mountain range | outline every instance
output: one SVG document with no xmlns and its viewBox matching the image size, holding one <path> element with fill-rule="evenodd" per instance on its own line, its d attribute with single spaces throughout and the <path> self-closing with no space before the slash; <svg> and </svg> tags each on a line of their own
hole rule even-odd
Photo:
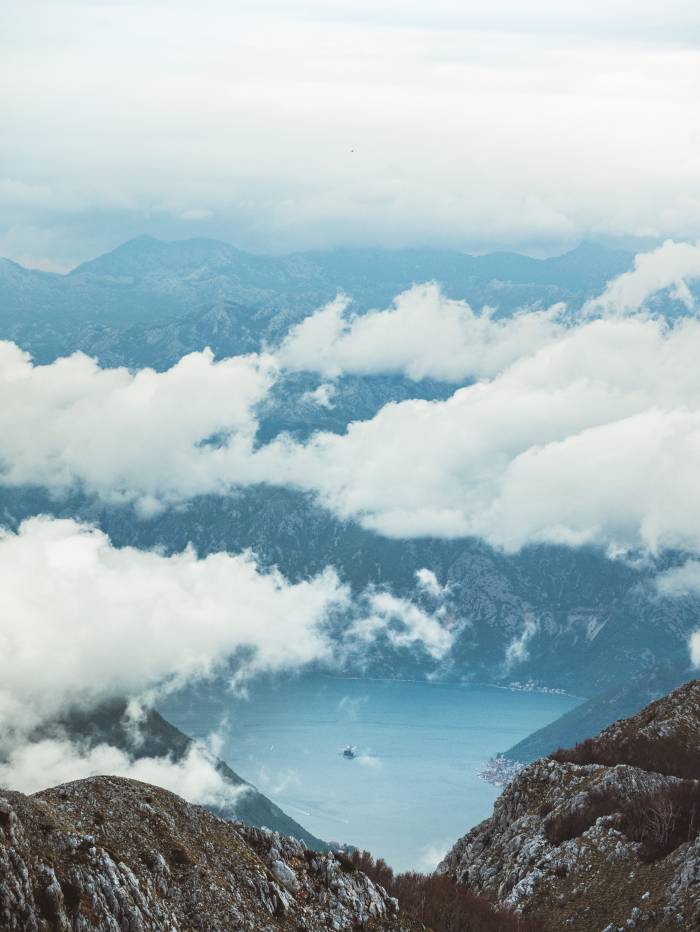
<svg viewBox="0 0 700 932">
<path fill-rule="evenodd" d="M 217 353 L 228 355 L 256 350 L 264 343 L 274 343 L 295 323 L 342 292 L 349 294 L 358 310 L 387 307 L 396 295 L 418 282 L 439 281 L 446 295 L 469 301 L 476 309 L 487 303 L 505 315 L 525 305 L 549 305 L 563 300 L 578 305 L 601 290 L 606 282 L 631 266 L 633 255 L 587 243 L 560 257 L 541 260 L 511 253 L 474 256 L 452 251 L 416 249 L 395 250 L 341 249 L 328 252 L 308 252 L 275 257 L 249 254 L 219 241 L 200 239 L 166 243 L 144 235 L 63 275 L 24 268 L 9 260 L 0 260 L 0 337 L 16 341 L 42 363 L 80 348 L 107 364 L 168 366 L 176 350 L 187 352 L 211 345 Z"/>
<path fill-rule="evenodd" d="M 592 548 L 533 546 L 509 556 L 477 540 L 390 540 L 330 514 L 305 493 L 259 485 L 226 497 L 204 496 L 145 521 L 135 520 L 132 509 L 99 502 L 77 489 L 62 498 L 35 488 L 0 488 L 0 508 L 5 526 L 15 527 L 22 518 L 39 513 L 76 517 L 105 529 L 116 546 L 156 547 L 173 553 L 192 543 L 200 554 L 252 548 L 263 567 L 277 566 L 292 581 L 333 565 L 357 595 L 371 585 L 416 599 L 416 571 L 429 566 L 450 593 L 450 610 L 462 621 L 451 654 L 437 666 L 429 656 L 381 641 L 372 655 L 354 658 L 363 671 L 385 676 L 424 675 L 505 684 L 515 680 L 572 692 L 588 701 L 507 754 L 526 761 L 583 737 L 692 676 L 686 642 L 697 624 L 698 598 L 661 598 L 652 585 L 655 572 L 683 561 L 684 554 L 667 553 L 655 566 L 631 565 Z M 496 307 L 496 315 L 507 315 L 517 308 L 566 301 L 574 310 L 632 264 L 632 254 L 587 243 L 562 256 L 543 260 L 507 253 L 478 256 L 440 250 L 341 250 L 258 257 L 213 240 L 194 240 L 169 243 L 142 236 L 63 275 L 40 272 L 0 259 L 0 338 L 15 340 L 41 363 L 81 348 L 106 366 L 167 368 L 184 354 L 210 346 L 218 358 L 276 345 L 293 325 L 341 291 L 350 295 L 356 312 L 388 305 L 397 293 L 417 282 L 437 280 L 447 295 Z M 285 430 L 304 438 L 316 430 L 344 431 L 351 421 L 371 417 L 384 405 L 410 397 L 447 398 L 456 386 L 433 380 L 412 381 L 402 376 L 346 376 L 336 380 L 332 409 L 303 401 L 318 379 L 302 372 L 281 377 L 258 412 L 261 443 Z M 515 663 L 508 660 L 508 648 L 529 632 Z"/>
</svg>

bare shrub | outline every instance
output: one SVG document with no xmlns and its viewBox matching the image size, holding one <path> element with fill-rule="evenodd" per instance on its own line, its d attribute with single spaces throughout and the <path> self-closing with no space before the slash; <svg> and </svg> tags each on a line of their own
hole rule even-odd
<svg viewBox="0 0 700 932">
<path fill-rule="evenodd" d="M 621 802 L 619 796 L 609 788 L 601 788 L 590 792 L 585 804 L 576 809 L 554 814 L 545 821 L 544 830 L 545 836 L 551 844 L 558 845 L 568 840 L 579 837 L 596 822 L 598 818 L 612 814 L 620 809 Z"/>
<path fill-rule="evenodd" d="M 566 814 L 549 820 L 545 827 L 546 836 L 554 845 L 579 835 L 601 815 L 620 810 L 622 817 L 621 828 L 629 838 L 641 844 L 640 857 L 646 861 L 653 861 L 665 856 L 680 845 L 697 837 L 700 833 L 700 748 L 688 746 L 677 737 L 665 735 L 650 736 L 631 734 L 616 739 L 594 738 L 581 742 L 571 749 L 559 749 L 550 756 L 560 763 L 616 765 L 627 764 L 647 771 L 678 778 L 679 781 L 660 788 L 653 792 L 626 799 L 616 799 L 603 793 L 591 794 L 591 805 L 584 811 Z"/>
<path fill-rule="evenodd" d="M 651 737 L 638 734 L 628 736 L 615 740 L 596 738 L 585 740 L 571 749 L 559 749 L 549 756 L 560 763 L 616 765 L 625 763 L 648 771 L 686 779 L 700 779 L 700 748 L 688 747 L 676 737 L 662 735 Z"/>
<path fill-rule="evenodd" d="M 654 861 L 666 856 L 680 845 L 694 840 L 700 833 L 700 784 L 696 781 L 683 781 L 660 788 L 654 792 L 626 801 L 622 808 L 622 829 L 631 840 L 641 843 L 640 858 L 645 861 Z"/>
<path fill-rule="evenodd" d="M 389 894 L 397 898 L 403 911 L 435 932 L 534 932 L 534 927 L 526 920 L 511 911 L 494 909 L 489 901 L 443 875 L 428 875 L 412 872 L 395 875 L 390 867 L 380 858 L 375 861 L 368 851 L 356 852 L 352 856 L 353 863 L 374 881 L 384 887 Z"/>
<path fill-rule="evenodd" d="M 348 856 L 345 852 L 339 851 L 335 851 L 334 854 L 335 859 L 340 865 L 342 870 L 346 873 L 352 873 L 357 871 L 358 869 L 351 857 Z"/>
<path fill-rule="evenodd" d="M 579 837 L 602 816 L 620 814 L 619 828 L 630 840 L 641 843 L 639 855 L 643 861 L 653 861 L 665 856 L 682 844 L 695 839 L 700 833 L 700 781 L 685 781 L 673 782 L 653 792 L 622 798 L 608 787 L 591 792 L 586 805 L 574 810 L 553 815 L 545 821 L 544 832 L 549 842 L 554 845 Z"/>
</svg>

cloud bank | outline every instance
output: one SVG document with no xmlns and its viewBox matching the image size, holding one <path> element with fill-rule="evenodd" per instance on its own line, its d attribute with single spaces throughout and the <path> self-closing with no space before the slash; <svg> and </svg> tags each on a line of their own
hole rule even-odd
<svg viewBox="0 0 700 932">
<path fill-rule="evenodd" d="M 396 647 L 420 648 L 436 660 L 446 655 L 453 640 L 441 614 L 429 615 L 407 600 L 372 591 L 351 604 L 349 591 L 330 569 L 307 581 L 290 584 L 276 571 L 261 573 L 252 554 L 215 553 L 199 560 L 192 548 L 170 556 L 153 551 L 114 547 L 103 532 L 72 520 L 37 517 L 25 521 L 16 532 L 0 531 L 0 784 L 31 792 L 42 787 L 99 773 L 113 773 L 163 785 L 190 800 L 206 804 L 233 805 L 241 789 L 231 787 L 216 770 L 214 752 L 197 742 L 182 760 L 145 758 L 134 760 L 128 752 L 103 743 L 91 748 L 54 733 L 54 721 L 75 707 L 89 710 L 110 699 L 128 697 L 133 707 L 197 679 L 230 673 L 230 660 L 237 659 L 235 681 L 266 671 L 296 670 L 315 661 L 334 662 L 346 649 L 358 652 L 358 637 L 352 623 L 331 631 L 331 623 L 341 614 L 360 619 L 373 612 L 373 631 L 364 626 L 364 646 L 382 631 Z M 37 737 L 42 726 L 51 726 L 51 735 Z M 137 714 L 131 723 L 138 737 Z"/>
<path fill-rule="evenodd" d="M 192 802 L 223 808 L 232 807 L 248 787 L 235 786 L 224 780 L 216 768 L 214 758 L 202 744 L 194 744 L 181 760 L 175 761 L 168 758 L 146 758 L 134 759 L 122 750 L 107 744 L 87 748 L 67 740 L 52 738 L 33 742 L 16 744 L 0 762 L 0 785 L 27 793 L 31 793 L 66 782 L 104 774 L 130 778 L 162 787 Z"/>
<path fill-rule="evenodd" d="M 324 505 L 345 518 L 352 517 L 383 534 L 399 537 L 475 535 L 510 551 L 532 542 L 594 544 L 609 548 L 700 547 L 700 506 L 696 507 L 696 478 L 700 464 L 700 379 L 695 361 L 700 350 L 700 322 L 688 318 L 671 327 L 658 319 L 603 319 L 576 327 L 493 378 L 458 390 L 445 402 L 410 401 L 386 406 L 372 420 L 352 423 L 344 435 L 317 434 L 305 446 L 281 439 L 256 452 L 261 473 L 315 491 Z"/>
<path fill-rule="evenodd" d="M 102 369 L 91 359 L 79 353 L 46 366 L 33 366 L 28 355 L 11 343 L 0 341 L 0 476 L 4 485 L 36 484 L 63 491 L 78 485 L 112 503 L 135 502 L 144 515 L 158 508 L 160 503 L 178 501 L 201 492 L 226 491 L 239 472 L 244 480 L 257 424 L 253 411 L 255 405 L 264 398 L 274 379 L 274 366 L 270 357 L 244 356 L 214 362 L 211 351 L 188 354 L 164 374 L 146 369 L 131 373 L 126 368 Z"/>
<path fill-rule="evenodd" d="M 402 374 L 414 380 L 429 378 L 457 383 L 496 375 L 515 361 L 537 350 L 561 333 L 561 305 L 545 311 L 522 311 L 509 319 L 495 320 L 488 308 L 477 314 L 465 302 L 447 299 L 435 283 L 415 286 L 397 297 L 392 307 L 346 318 L 349 299 L 341 296 L 294 327 L 276 354 L 281 366 L 287 369 L 317 372 L 325 377 L 336 377 L 343 374 L 366 375 L 381 373 Z"/>
<path fill-rule="evenodd" d="M 660 595 L 672 598 L 678 598 L 686 596 L 697 597 L 700 593 L 700 560 L 690 559 L 681 565 L 661 573 L 656 579 L 656 586 Z M 691 663 L 696 668 L 700 668 L 700 629 L 691 635 L 688 645 Z"/>
<path fill-rule="evenodd" d="M 448 244 L 471 250 L 494 248 L 557 249 L 587 236 L 697 236 L 700 205 L 695 153 L 700 126 L 697 5 L 689 0 L 654 2 L 573 3 L 457 0 L 430 3 L 284 0 L 261 3 L 170 2 L 166 18 L 160 0 L 114 3 L 27 0 L 7 7 L 0 39 L 4 85 L 19 91 L 0 100 L 0 117 L 5 133 L 0 184 L 0 254 L 50 266 L 68 266 L 145 231 L 166 239 L 212 235 L 261 252 L 353 244 Z"/>
<path fill-rule="evenodd" d="M 243 651 L 248 672 L 294 668 L 331 655 L 323 625 L 331 612 L 348 605 L 350 596 L 331 569 L 313 579 L 291 585 L 278 572 L 261 573 L 252 555 L 216 553 L 199 560 L 192 549 L 168 557 L 153 551 L 114 547 L 103 532 L 71 521 L 39 517 L 26 520 L 16 533 L 3 531 L 0 541 L 0 736 L 28 731 L 75 706 L 90 707 L 110 698 L 140 696 L 220 672 L 230 657 Z"/>
<path fill-rule="evenodd" d="M 348 632 L 349 637 L 352 641 L 371 642 L 380 634 L 384 634 L 391 645 L 398 648 L 412 647 L 418 644 L 436 661 L 445 657 L 451 648 L 454 636 L 446 607 L 441 605 L 435 613 L 428 613 L 409 600 L 397 597 L 388 592 L 376 591 L 367 594 L 369 612 L 364 616 L 353 623 Z"/>
<path fill-rule="evenodd" d="M 292 332 L 277 356 L 246 356 L 215 362 L 209 352 L 190 354 L 167 372 L 103 370 L 80 354 L 38 367 L 11 343 L 0 344 L 0 482 L 6 485 L 40 484 L 58 493 L 77 487 L 110 503 L 134 503 L 142 516 L 201 494 L 227 494 L 238 487 L 262 483 L 305 490 L 336 515 L 389 537 L 479 537 L 510 552 L 531 543 L 592 544 L 609 550 L 682 548 L 700 552 L 700 511 L 695 483 L 700 466 L 700 320 L 689 314 L 670 324 L 647 313 L 613 313 L 641 308 L 661 287 L 679 287 L 694 274 L 699 247 L 670 244 L 638 259 L 634 270 L 611 283 L 599 303 L 612 313 L 562 324 L 553 309 L 499 321 L 474 313 L 462 302 L 446 301 L 432 285 L 401 294 L 392 308 L 345 321 L 343 300 L 334 302 Z M 456 378 L 483 373 L 481 378 L 442 401 L 411 400 L 386 405 L 371 419 L 351 423 L 343 434 L 318 432 L 303 443 L 285 435 L 256 446 L 257 407 L 274 381 L 278 367 L 314 366 L 335 372 L 359 369 Z"/>
</svg>

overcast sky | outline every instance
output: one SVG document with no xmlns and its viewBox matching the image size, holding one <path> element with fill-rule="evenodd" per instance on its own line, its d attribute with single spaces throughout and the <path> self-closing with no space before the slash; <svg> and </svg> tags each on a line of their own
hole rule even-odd
<svg viewBox="0 0 700 932">
<path fill-rule="evenodd" d="M 391 0 L 259 0 L 180 2 L 176 0 L 25 0 L 20 4 L 5 0 L 0 6 L 0 81 L 0 253 L 28 264 L 63 269 L 144 231 L 168 238 L 211 235 L 257 251 L 274 251 L 347 244 L 448 245 L 475 251 L 507 247 L 538 254 L 560 251 L 584 238 L 700 237 L 700 6 L 697 2 L 504 0 L 490 2 Z"/>
</svg>

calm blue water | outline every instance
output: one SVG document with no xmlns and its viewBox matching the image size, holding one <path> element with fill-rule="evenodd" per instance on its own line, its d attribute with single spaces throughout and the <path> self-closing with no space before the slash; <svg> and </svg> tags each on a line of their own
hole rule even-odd
<svg viewBox="0 0 700 932">
<path fill-rule="evenodd" d="M 382 856 L 397 869 L 431 869 L 456 838 L 488 815 L 499 790 L 478 779 L 478 771 L 485 760 L 572 708 L 578 700 L 565 696 L 511 691 L 492 687 L 314 676 L 253 683 L 247 701 L 213 688 L 172 698 L 161 707 L 164 715 L 185 732 L 202 739 L 218 727 L 226 716 L 222 757 L 242 776 L 251 782 L 318 837 L 355 844 Z M 356 745 L 359 757 L 348 761 L 339 753 L 345 745 Z"/>
</svg>

